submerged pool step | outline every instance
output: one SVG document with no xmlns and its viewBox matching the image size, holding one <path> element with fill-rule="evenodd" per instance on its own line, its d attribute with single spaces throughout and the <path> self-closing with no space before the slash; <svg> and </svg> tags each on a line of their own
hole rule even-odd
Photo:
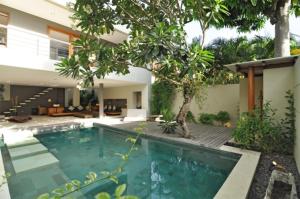
<svg viewBox="0 0 300 199">
<path fill-rule="evenodd" d="M 27 171 L 39 168 L 41 167 L 52 166 L 59 163 L 59 160 L 52 155 L 51 153 L 47 152 L 48 153 L 44 153 L 31 156 L 19 159 L 13 160 L 12 161 L 13 166 L 16 173 L 16 174 Z"/>
<path fill-rule="evenodd" d="M 39 140 L 34 137 L 27 137 L 29 138 L 25 138 L 18 140 L 13 139 L 5 140 L 5 141 L 7 145 L 7 146 L 9 149 L 19 147 L 31 145 L 40 143 Z"/>
<path fill-rule="evenodd" d="M 8 149 L 10 156 L 12 160 L 23 158 L 30 156 L 31 156 L 43 153 L 48 152 L 48 150 L 44 145 L 37 143 L 38 144 L 34 144 L 17 147 Z"/>
</svg>

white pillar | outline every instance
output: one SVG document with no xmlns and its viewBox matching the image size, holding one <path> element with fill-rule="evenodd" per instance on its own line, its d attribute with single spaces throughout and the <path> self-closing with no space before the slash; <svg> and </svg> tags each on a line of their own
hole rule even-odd
<svg viewBox="0 0 300 199">
<path fill-rule="evenodd" d="M 99 85 L 98 94 L 99 110 L 99 118 L 102 118 L 104 115 L 104 88 L 103 83 L 100 83 Z"/>
<path fill-rule="evenodd" d="M 73 106 L 75 106 L 76 107 L 80 105 L 80 90 L 77 88 L 73 88 Z"/>
</svg>

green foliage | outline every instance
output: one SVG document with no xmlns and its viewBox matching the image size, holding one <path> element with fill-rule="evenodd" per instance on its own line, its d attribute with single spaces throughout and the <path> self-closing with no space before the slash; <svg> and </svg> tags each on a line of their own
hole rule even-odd
<svg viewBox="0 0 300 199">
<path fill-rule="evenodd" d="M 280 135 L 281 131 L 280 124 L 276 121 L 275 116 L 275 110 L 271 109 L 270 103 L 266 103 L 263 108 L 263 111 L 259 108 L 255 109 L 252 113 L 246 113 L 242 115 L 237 124 L 237 128 L 234 131 L 233 136 L 236 141 L 243 146 L 247 148 L 252 148 L 266 152 L 270 152 L 279 151 L 280 139 Z"/>
<path fill-rule="evenodd" d="M 272 24 L 277 23 L 278 18 L 282 5 L 286 1 L 279 1 L 261 0 L 241 1 L 225 0 L 224 2 L 229 11 L 230 15 L 225 16 L 223 21 L 215 25 L 218 27 L 237 27 L 239 31 L 244 31 L 244 32 L 248 31 L 257 30 L 263 27 L 268 18 Z M 300 14 L 300 1 L 296 0 L 291 0 L 292 4 L 291 8 L 290 13 L 295 13 L 298 17 Z"/>
<path fill-rule="evenodd" d="M 239 83 L 240 74 L 232 72 L 227 68 L 223 65 L 234 63 L 249 61 L 254 60 L 274 57 L 274 40 L 269 37 L 263 37 L 257 36 L 250 40 L 246 37 L 240 37 L 228 39 L 224 39 L 220 38 L 214 40 L 205 48 L 209 51 L 214 53 L 215 59 L 212 65 L 213 65 L 208 72 L 211 76 L 213 74 L 215 78 L 212 78 L 210 84 L 226 84 Z"/>
<path fill-rule="evenodd" d="M 289 154 L 293 152 L 294 141 L 295 125 L 295 117 L 294 100 L 293 95 L 289 90 L 286 97 L 289 105 L 287 109 L 286 117 L 281 122 L 277 122 L 275 110 L 271 108 L 270 103 L 266 103 L 263 108 L 263 110 L 259 109 L 255 109 L 252 113 L 246 113 L 242 115 L 237 124 L 237 127 L 234 131 L 233 136 L 236 141 L 243 146 L 243 147 L 262 151 L 267 152 L 275 152 Z"/>
<path fill-rule="evenodd" d="M 106 180 L 110 180 L 116 184 L 120 183 L 119 182 L 117 176 L 117 175 L 124 171 L 124 167 L 128 161 L 131 154 L 138 149 L 136 146 L 137 141 L 142 133 L 145 125 L 143 122 L 139 126 L 134 129 L 137 134 L 136 137 L 128 137 L 125 141 L 131 144 L 128 151 L 124 154 L 118 153 L 115 154 L 121 158 L 120 164 L 115 168 L 110 171 L 103 171 L 98 174 L 94 172 L 90 172 L 86 175 L 86 179 L 82 182 L 78 180 L 73 180 L 67 183 L 62 187 L 54 189 L 51 193 L 44 193 L 37 197 L 37 199 L 53 199 L 72 198 L 71 194 L 87 187 L 95 183 L 100 182 Z M 122 184 L 117 187 L 115 191 L 114 198 L 117 199 L 138 199 L 134 196 L 123 195 L 126 189 L 126 185 Z M 95 198 L 100 199 L 108 199 L 112 197 L 106 192 L 98 193 Z"/>
<path fill-rule="evenodd" d="M 166 109 L 162 111 L 163 117 L 163 121 L 161 121 L 159 125 L 163 131 L 164 132 L 162 133 L 171 134 L 175 133 L 175 131 L 178 125 L 174 120 L 175 118 L 175 114 L 170 111 Z"/>
<path fill-rule="evenodd" d="M 207 124 L 212 125 L 215 120 L 216 120 L 216 116 L 215 114 L 203 113 L 201 115 L 200 113 L 199 121 L 203 124 Z"/>
<path fill-rule="evenodd" d="M 197 122 L 196 120 L 195 117 L 191 111 L 188 111 L 186 118 L 188 122 L 198 123 Z"/>
<path fill-rule="evenodd" d="M 282 150 L 285 154 L 286 153 L 292 154 L 294 149 L 293 146 L 294 146 L 294 142 L 296 129 L 295 125 L 296 111 L 294 105 L 294 93 L 293 95 L 292 91 L 288 90 L 285 97 L 288 103 L 288 105 L 286 108 L 285 118 L 281 121 L 281 125 L 283 129 L 282 132 L 282 142 L 281 140 L 282 146 Z"/>
<path fill-rule="evenodd" d="M 223 124 L 230 121 L 230 116 L 228 112 L 224 111 L 219 111 L 221 112 L 218 112 L 215 119 L 218 121 L 219 121 Z"/>
<path fill-rule="evenodd" d="M 75 54 L 57 64 L 60 74 L 80 80 L 84 86 L 94 85 L 94 78 L 103 78 L 108 74 L 115 72 L 119 74 L 125 74 L 129 73 L 129 67 L 136 67 L 141 68 L 150 72 L 155 76 L 157 80 L 165 80 L 170 82 L 183 91 L 184 101 L 183 106 L 190 102 L 191 100 L 199 90 L 199 86 L 205 85 L 212 76 L 205 75 L 214 57 L 211 53 L 203 48 L 204 39 L 200 43 L 189 45 L 186 40 L 187 33 L 185 27 L 189 23 L 196 20 L 199 25 L 203 35 L 212 23 L 216 24 L 221 22 L 223 16 L 228 14 L 227 10 L 222 0 L 213 1 L 209 0 L 196 1 L 192 0 L 183 1 L 179 0 L 149 1 L 130 0 L 108 1 L 78 0 L 70 6 L 74 11 L 73 18 L 75 22 L 75 26 L 82 31 L 80 39 L 75 41 L 73 45 L 77 47 Z M 115 24 L 124 25 L 130 29 L 129 39 L 117 45 L 104 45 L 101 36 L 105 34 L 114 31 Z M 186 127 L 185 120 L 186 113 L 177 113 L 182 116 L 177 118 L 178 122 L 182 127 Z M 184 128 L 183 134 L 187 134 L 188 128 Z M 181 110 L 188 111 L 188 109 L 179 109 Z"/>
<path fill-rule="evenodd" d="M 151 108 L 152 114 L 162 114 L 162 110 L 167 110 L 171 111 L 174 99 L 175 93 L 175 87 L 174 85 L 167 81 L 155 81 L 157 82 L 153 83 L 151 87 L 152 91 Z"/>
</svg>

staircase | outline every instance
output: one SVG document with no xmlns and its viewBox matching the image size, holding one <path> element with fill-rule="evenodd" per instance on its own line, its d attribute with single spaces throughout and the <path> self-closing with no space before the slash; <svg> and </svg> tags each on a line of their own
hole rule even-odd
<svg viewBox="0 0 300 199">
<path fill-rule="evenodd" d="M 47 94 L 54 89 L 50 87 L 49 87 L 38 93 L 37 93 L 31 97 L 21 102 L 16 105 L 13 106 L 6 111 L 3 112 L 3 114 L 5 117 L 5 119 L 7 119 L 11 116 L 17 113 L 18 113 L 19 110 L 26 107 L 29 104 L 35 100 L 36 100 L 41 97 Z"/>
</svg>

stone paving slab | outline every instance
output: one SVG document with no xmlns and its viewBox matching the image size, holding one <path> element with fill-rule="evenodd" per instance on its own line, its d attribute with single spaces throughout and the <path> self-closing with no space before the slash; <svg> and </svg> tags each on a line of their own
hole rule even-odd
<svg viewBox="0 0 300 199">
<path fill-rule="evenodd" d="M 11 159 L 17 159 L 24 158 L 29 156 L 36 155 L 38 154 L 47 152 L 48 150 L 44 145 L 40 144 L 32 144 L 30 145 L 29 145 L 18 147 L 8 149 L 10 154 Z"/>
<path fill-rule="evenodd" d="M 56 158 L 50 153 L 44 153 L 40 154 L 24 158 L 11 161 L 14 167 L 16 173 L 18 173 L 34 169 L 59 163 L 59 160 Z"/>
</svg>

